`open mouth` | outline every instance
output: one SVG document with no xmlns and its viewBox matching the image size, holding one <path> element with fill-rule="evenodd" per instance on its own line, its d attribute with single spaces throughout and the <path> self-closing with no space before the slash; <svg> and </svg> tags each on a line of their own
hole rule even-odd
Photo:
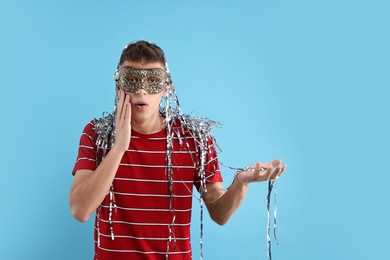
<svg viewBox="0 0 390 260">
<path fill-rule="evenodd" d="M 140 108 L 144 108 L 146 105 L 146 103 L 137 103 L 136 106 Z"/>
</svg>

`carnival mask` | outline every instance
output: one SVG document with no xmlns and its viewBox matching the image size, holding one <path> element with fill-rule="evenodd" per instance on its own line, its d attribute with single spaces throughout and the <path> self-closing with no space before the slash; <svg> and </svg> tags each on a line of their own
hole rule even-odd
<svg viewBox="0 0 390 260">
<path fill-rule="evenodd" d="M 170 82 L 170 77 L 169 73 L 162 69 L 158 68 L 144 69 L 140 69 L 128 66 L 120 67 L 115 73 L 114 76 L 116 82 L 116 86 L 121 89 L 128 93 L 135 93 L 140 89 L 144 89 L 147 93 L 152 94 L 157 94 L 163 91 Z"/>
</svg>

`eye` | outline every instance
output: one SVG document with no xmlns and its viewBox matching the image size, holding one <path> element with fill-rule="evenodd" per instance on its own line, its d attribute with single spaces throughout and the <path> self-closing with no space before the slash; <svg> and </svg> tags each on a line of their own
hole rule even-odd
<svg viewBox="0 0 390 260">
<path fill-rule="evenodd" d="M 158 78 L 150 77 L 148 79 L 148 83 L 150 84 L 154 84 L 159 83 L 160 80 Z"/>
<path fill-rule="evenodd" d="M 127 77 L 128 82 L 131 83 L 136 83 L 137 82 L 137 78 L 135 77 Z"/>
</svg>

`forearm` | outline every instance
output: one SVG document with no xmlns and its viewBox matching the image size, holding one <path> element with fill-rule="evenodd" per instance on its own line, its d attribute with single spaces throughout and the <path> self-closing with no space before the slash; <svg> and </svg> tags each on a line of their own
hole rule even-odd
<svg viewBox="0 0 390 260">
<path fill-rule="evenodd" d="M 220 225 L 225 225 L 234 213 L 241 205 L 247 193 L 248 185 L 246 184 L 241 184 L 236 178 L 229 187 L 226 192 L 220 195 L 221 196 L 213 201 L 206 201 L 207 206 L 211 217 L 214 221 Z"/>
<path fill-rule="evenodd" d="M 72 214 L 76 219 L 82 222 L 87 221 L 90 216 L 102 202 L 109 191 L 119 166 L 123 153 L 114 149 L 109 151 L 103 160 L 94 172 L 81 172 L 76 174 L 80 176 L 76 176 L 70 192 L 69 198 Z"/>
<path fill-rule="evenodd" d="M 248 170 L 240 171 L 236 176 L 233 182 L 226 192 L 221 191 L 222 185 L 219 183 L 209 183 L 207 187 L 209 191 L 203 195 L 211 217 L 214 221 L 221 225 L 225 224 L 239 207 L 242 203 L 246 195 L 249 183 L 254 182 L 258 182 L 277 179 L 285 170 L 286 166 L 281 164 L 281 160 L 274 160 L 273 162 L 259 163 L 250 166 L 249 168 L 254 170 Z"/>
</svg>

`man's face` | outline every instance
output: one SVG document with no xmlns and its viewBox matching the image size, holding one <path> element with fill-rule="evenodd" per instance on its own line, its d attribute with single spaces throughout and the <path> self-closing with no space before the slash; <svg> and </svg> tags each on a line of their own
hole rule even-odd
<svg viewBox="0 0 390 260">
<path fill-rule="evenodd" d="M 122 88 L 126 93 L 130 95 L 131 99 L 132 108 L 133 116 L 135 116 L 139 119 L 150 119 L 151 115 L 153 117 L 159 114 L 159 107 L 161 99 L 167 92 L 169 87 L 168 83 L 164 82 L 163 86 L 154 84 L 160 82 L 161 78 L 158 79 L 151 76 L 158 74 L 162 71 L 165 73 L 164 65 L 159 62 L 144 63 L 140 62 L 125 61 L 121 67 L 124 68 L 130 68 L 123 71 L 123 72 L 127 71 L 132 72 L 125 76 L 128 77 L 139 76 L 141 77 L 132 79 L 136 83 L 140 83 L 133 86 L 129 85 L 128 92 L 124 87 Z"/>
</svg>

